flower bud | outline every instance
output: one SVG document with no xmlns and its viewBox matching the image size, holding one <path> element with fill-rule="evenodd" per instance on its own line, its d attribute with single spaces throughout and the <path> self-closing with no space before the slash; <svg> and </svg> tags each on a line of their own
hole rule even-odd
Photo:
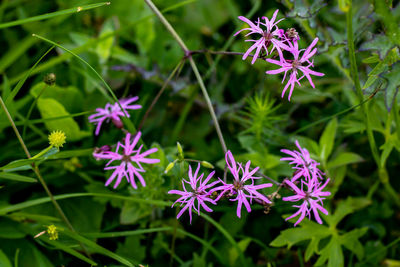
<svg viewBox="0 0 400 267">
<path fill-rule="evenodd" d="M 206 161 L 201 161 L 201 165 L 204 167 L 212 169 L 214 169 L 214 166 L 210 163 Z"/>
<path fill-rule="evenodd" d="M 182 147 L 178 141 L 177 143 L 178 155 L 179 159 L 183 159 L 184 157 L 183 151 Z"/>
<path fill-rule="evenodd" d="M 169 163 L 166 168 L 164 172 L 165 174 L 171 170 L 174 166 L 175 165 L 175 161 L 170 163 Z"/>
<path fill-rule="evenodd" d="M 122 129 L 123 127 L 123 122 L 120 120 L 118 120 L 112 119 L 112 123 L 119 129 Z"/>
<path fill-rule="evenodd" d="M 48 73 L 44 78 L 43 80 L 45 84 L 50 85 L 50 86 L 55 84 L 56 80 L 56 75 L 53 73 Z"/>
<path fill-rule="evenodd" d="M 47 232 L 49 236 L 49 239 L 52 240 L 57 240 L 58 238 L 58 231 L 56 226 L 55 225 L 51 225 L 47 227 Z"/>
<path fill-rule="evenodd" d="M 57 148 L 62 147 L 65 142 L 66 138 L 66 136 L 64 132 L 62 131 L 54 131 L 48 136 L 49 144 L 52 146 Z"/>
</svg>

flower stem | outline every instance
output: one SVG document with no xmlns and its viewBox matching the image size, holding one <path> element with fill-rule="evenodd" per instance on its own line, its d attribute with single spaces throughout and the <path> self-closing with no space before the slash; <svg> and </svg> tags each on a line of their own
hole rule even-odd
<svg viewBox="0 0 400 267">
<path fill-rule="evenodd" d="M 378 167 L 379 178 L 384 186 L 389 195 L 391 195 L 397 205 L 400 206 L 400 199 L 396 192 L 391 186 L 389 182 L 389 177 L 385 166 L 381 163 L 380 156 L 374 137 L 372 128 L 370 124 L 369 117 L 370 117 L 369 113 L 368 104 L 361 105 L 361 106 L 364 117 L 368 139 L 372 155 Z M 348 0 L 349 9 L 346 15 L 347 25 L 347 41 L 348 45 L 350 66 L 351 74 L 353 81 L 360 103 L 364 102 L 363 101 L 363 94 L 359 78 L 355 52 L 353 34 L 352 21 L 353 17 L 352 12 L 352 0 Z"/>
<path fill-rule="evenodd" d="M 33 170 L 44 189 L 49 197 L 54 206 L 65 223 L 71 231 L 76 232 L 69 220 L 55 199 L 53 195 L 49 189 L 40 172 L 38 166 L 34 163 L 32 163 L 32 166 Z M 20 134 L 7 108 L 1 96 L 0 97 L 0 104 L 2 107 L 15 133 L 28 159 L 32 157 Z M 80 244 L 85 253 L 86 254 L 90 257 L 89 253 L 88 252 L 85 247 L 81 244 Z"/>
<path fill-rule="evenodd" d="M 185 53 L 185 57 L 187 57 L 195 75 L 197 79 L 205 99 L 215 126 L 220 143 L 225 154 L 227 151 L 226 145 L 223 136 L 211 101 L 201 76 L 199 72 L 196 64 L 190 54 L 190 51 L 180 37 L 158 9 L 151 0 L 144 0 L 150 8 L 157 16 L 173 37 L 177 41 L 179 45 Z"/>
</svg>

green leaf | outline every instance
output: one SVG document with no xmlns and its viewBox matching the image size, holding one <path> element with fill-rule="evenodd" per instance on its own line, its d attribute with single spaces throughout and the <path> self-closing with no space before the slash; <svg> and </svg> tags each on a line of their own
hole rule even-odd
<svg viewBox="0 0 400 267">
<path fill-rule="evenodd" d="M 371 37 L 368 41 L 363 43 L 360 47 L 360 51 L 369 50 L 377 51 L 379 55 L 382 60 L 386 57 L 389 51 L 395 47 L 395 46 L 387 36 L 383 34 L 375 34 L 371 36 Z"/>
<path fill-rule="evenodd" d="M 38 97 L 41 92 L 40 98 L 42 99 L 47 98 L 51 98 L 63 105 L 66 110 L 71 113 L 82 111 L 83 103 L 83 95 L 81 91 L 74 86 L 62 87 L 55 85 L 49 86 L 45 83 L 41 82 L 32 87 L 30 94 L 36 98 Z"/>
<path fill-rule="evenodd" d="M 8 258 L 1 249 L 0 251 L 0 266 L 5 267 L 12 267 L 12 265 Z"/>
<path fill-rule="evenodd" d="M 338 155 L 332 160 L 327 163 L 327 168 L 330 169 L 331 169 L 354 163 L 360 162 L 364 160 L 362 157 L 355 153 L 349 152 L 343 152 Z"/>
<path fill-rule="evenodd" d="M 114 21 L 113 18 L 109 18 L 103 25 L 100 34 L 99 38 L 101 38 L 105 36 L 109 36 L 97 44 L 96 51 L 100 58 L 100 62 L 103 64 L 107 62 L 107 61 L 110 56 L 114 41 L 114 35 L 110 35 L 115 31 Z"/>
<path fill-rule="evenodd" d="M 74 119 L 70 118 L 66 118 L 64 119 L 55 120 L 49 121 L 45 121 L 46 128 L 50 131 L 60 130 L 64 132 L 67 138 L 67 142 L 70 141 L 75 141 L 91 134 L 88 132 L 84 132 L 80 130 L 79 126 Z M 46 98 L 45 99 L 39 98 L 37 102 L 39 110 L 43 119 L 55 117 L 60 116 L 66 116 L 70 115 L 60 103 L 54 99 Z"/>
<path fill-rule="evenodd" d="M 1 228 L 0 234 L 0 238 L 9 239 L 17 239 L 24 238 L 26 235 L 22 229 L 20 229 L 20 224 L 19 224 L 14 221 L 7 218 L 2 217 L 1 219 L 0 217 L 0 230 Z"/>
<path fill-rule="evenodd" d="M 233 247 L 231 247 L 228 252 L 229 256 L 229 260 L 230 266 L 234 266 L 237 261 L 237 260 L 239 256 L 238 251 Z M 250 238 L 246 238 L 240 241 L 239 240 L 238 246 L 243 253 L 245 253 L 244 252 L 248 246 L 250 244 L 251 240 Z"/>
<path fill-rule="evenodd" d="M 328 264 L 324 266 L 333 267 L 344 266 L 344 258 L 340 242 L 337 236 L 333 235 L 330 241 L 319 253 L 321 255 L 315 264 L 315 266 L 319 266 L 323 265 L 328 260 Z"/>
<path fill-rule="evenodd" d="M 371 200 L 366 198 L 358 198 L 348 197 L 347 199 L 339 202 L 338 206 L 337 206 L 334 214 L 329 216 L 324 216 L 325 219 L 331 227 L 336 227 L 337 224 L 346 216 L 358 210 L 362 209 L 371 204 Z"/>
<path fill-rule="evenodd" d="M 320 158 L 324 161 L 326 162 L 332 151 L 334 145 L 334 141 L 336 134 L 338 123 L 336 118 L 333 118 L 328 124 L 325 129 L 321 136 L 319 141 L 320 153 Z"/>
<path fill-rule="evenodd" d="M 38 181 L 34 178 L 33 178 L 26 176 L 16 174 L 12 173 L 4 172 L 0 172 L 0 178 L 16 181 L 21 182 L 26 182 L 33 183 Z"/>
<path fill-rule="evenodd" d="M 357 256 L 358 260 L 361 260 L 364 256 L 364 250 L 363 246 L 359 241 L 358 239 L 362 236 L 368 231 L 368 227 L 366 227 L 359 229 L 355 229 L 342 235 L 339 237 L 340 241 L 341 244 L 345 247 L 350 250 Z"/>
<path fill-rule="evenodd" d="M 281 231 L 279 236 L 274 239 L 270 244 L 270 246 L 277 247 L 288 246 L 289 249 L 294 245 L 300 242 L 311 238 L 312 237 L 318 240 L 317 242 L 322 239 L 332 234 L 331 230 L 327 227 L 323 225 L 320 225 L 314 222 L 306 220 L 303 220 L 300 226 L 302 227 L 288 229 Z"/>
<path fill-rule="evenodd" d="M 393 64 L 391 69 L 387 71 L 380 75 L 380 77 L 384 79 L 386 81 L 385 94 L 385 103 L 388 110 L 389 111 L 391 110 L 400 86 L 400 61 L 399 63 Z"/>
</svg>

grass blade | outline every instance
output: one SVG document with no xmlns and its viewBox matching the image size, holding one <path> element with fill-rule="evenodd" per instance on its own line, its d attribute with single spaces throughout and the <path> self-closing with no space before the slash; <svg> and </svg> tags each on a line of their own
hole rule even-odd
<svg viewBox="0 0 400 267">
<path fill-rule="evenodd" d="M 0 172 L 0 178 L 16 181 L 21 182 L 25 182 L 34 183 L 38 181 L 34 178 L 33 178 L 26 176 L 15 174 L 14 173 Z"/>
<path fill-rule="evenodd" d="M 80 197 L 101 197 L 113 199 L 117 199 L 122 200 L 151 205 L 159 206 L 164 207 L 173 205 L 171 204 L 173 203 L 160 200 L 149 200 L 131 197 L 129 196 L 123 196 L 111 194 L 97 193 L 73 193 L 69 194 L 66 194 L 54 196 L 55 200 L 60 200 L 64 199 Z M 41 198 L 27 201 L 17 204 L 7 206 L 0 209 L 0 215 L 7 214 L 7 213 L 17 211 L 26 208 L 42 204 L 47 203 L 51 201 L 49 197 L 45 197 Z"/>
<path fill-rule="evenodd" d="M 109 257 L 114 259 L 119 262 L 127 266 L 129 266 L 134 267 L 134 266 L 131 262 L 124 258 L 100 246 L 94 242 L 83 237 L 76 233 L 66 230 L 65 229 L 62 233 L 77 241 L 83 244 L 92 249 L 98 253 Z"/>
<path fill-rule="evenodd" d="M 110 2 L 103 2 L 101 3 L 100 3 L 88 5 L 63 10 L 45 14 L 27 18 L 19 20 L 3 23 L 0 24 L 0 29 L 11 27 L 27 23 L 32 22 L 48 19 L 59 16 L 64 15 L 70 14 L 92 9 L 106 5 L 110 5 Z"/>
</svg>

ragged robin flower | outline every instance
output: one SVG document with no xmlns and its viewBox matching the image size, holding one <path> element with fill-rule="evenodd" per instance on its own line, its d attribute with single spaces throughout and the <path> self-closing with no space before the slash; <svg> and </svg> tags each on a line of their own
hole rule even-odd
<svg viewBox="0 0 400 267">
<path fill-rule="evenodd" d="M 135 96 L 130 98 L 124 99 L 119 100 L 120 104 L 116 103 L 113 104 L 107 103 L 104 108 L 97 108 L 96 113 L 89 116 L 89 122 L 94 123 L 96 126 L 95 135 L 98 135 L 103 122 L 108 122 L 111 120 L 116 127 L 122 128 L 123 124 L 120 118 L 125 116 L 129 117 L 127 110 L 132 110 L 139 109 L 143 106 L 139 105 L 133 105 L 130 103 L 137 101 L 139 97 Z M 121 109 L 122 106 L 122 111 Z"/>
<path fill-rule="evenodd" d="M 281 68 L 274 70 L 266 71 L 267 74 L 278 74 L 284 72 L 284 76 L 282 82 L 283 83 L 286 78 L 288 72 L 290 72 L 288 81 L 283 90 L 281 95 L 282 99 L 289 86 L 290 88 L 288 98 L 289 102 L 296 83 L 301 86 L 300 82 L 305 76 L 313 88 L 315 87 L 310 75 L 321 76 L 325 74 L 311 70 L 310 67 L 314 67 L 312 58 L 310 57 L 314 56 L 318 49 L 313 47 L 318 43 L 318 38 L 315 38 L 308 48 L 304 50 L 303 49 L 299 50 L 297 41 L 289 42 L 288 41 L 289 49 L 285 49 L 293 55 L 293 60 L 286 59 L 282 56 L 279 61 L 274 59 L 266 59 L 267 62 L 280 66 Z M 303 74 L 299 79 L 298 77 L 300 72 Z M 301 58 L 300 55 L 301 51 L 302 53 Z"/>
<path fill-rule="evenodd" d="M 138 189 L 135 180 L 135 176 L 139 180 L 142 186 L 146 186 L 145 180 L 141 174 L 145 171 L 141 164 L 143 163 L 152 164 L 160 162 L 160 159 L 145 158 L 149 155 L 157 151 L 157 148 L 152 148 L 146 151 L 141 152 L 143 145 L 140 145 L 136 150 L 135 148 L 141 136 L 140 130 L 133 138 L 130 133 L 127 133 L 124 142 L 118 142 L 116 148 L 115 152 L 111 151 L 102 151 L 99 153 L 94 152 L 93 155 L 96 159 L 107 159 L 111 160 L 106 165 L 105 170 L 114 170 L 112 174 L 108 179 L 104 185 L 107 186 L 117 178 L 117 179 L 114 185 L 115 190 L 125 176 L 126 178 L 133 188 Z M 112 166 L 108 166 L 116 160 L 119 164 Z"/>
<path fill-rule="evenodd" d="M 264 23 L 259 19 L 254 23 L 248 19 L 240 15 L 238 18 L 248 24 L 251 27 L 242 29 L 235 33 L 234 36 L 238 35 L 241 31 L 250 31 L 244 36 L 248 36 L 250 35 L 254 36 L 254 40 L 245 40 L 248 42 L 253 42 L 253 45 L 247 50 L 243 56 L 243 60 L 247 58 L 251 52 L 255 50 L 251 64 L 255 64 L 254 63 L 262 51 L 269 55 L 276 49 L 276 50 L 281 57 L 282 53 L 282 49 L 287 50 L 290 48 L 281 39 L 283 31 L 278 28 L 277 25 L 282 19 L 275 21 L 279 10 L 276 10 L 270 20 L 266 17 L 262 17 Z M 269 49 L 270 45 L 273 47 Z"/>
<path fill-rule="evenodd" d="M 237 215 L 240 219 L 242 205 L 244 205 L 247 211 L 251 213 L 251 209 L 250 205 L 253 199 L 258 199 L 267 203 L 271 203 L 271 201 L 264 195 L 258 192 L 257 190 L 273 186 L 269 183 L 257 185 L 254 183 L 256 179 L 260 178 L 253 175 L 258 171 L 259 167 L 257 167 L 252 170 L 250 170 L 251 161 L 248 161 L 244 168 L 241 163 L 237 163 L 234 158 L 231 152 L 229 150 L 225 156 L 227 166 L 234 179 L 232 184 L 228 184 L 222 181 L 223 185 L 214 188 L 210 191 L 211 193 L 219 191 L 219 196 L 215 199 L 218 200 L 226 194 L 237 197 L 230 199 L 232 201 L 237 201 Z"/>
<path fill-rule="evenodd" d="M 211 193 L 207 190 L 215 185 L 221 181 L 216 181 L 208 183 L 213 176 L 215 171 L 210 173 L 205 180 L 203 180 L 204 174 L 199 175 L 200 165 L 199 162 L 194 174 L 190 165 L 189 166 L 188 177 L 189 175 L 189 181 L 182 179 L 182 185 L 183 191 L 177 190 L 170 190 L 167 194 L 176 194 L 182 196 L 173 203 L 172 208 L 177 202 L 184 206 L 177 215 L 177 219 L 180 218 L 185 211 L 188 210 L 190 220 L 190 224 L 192 220 L 192 210 L 195 210 L 200 215 L 200 207 L 201 207 L 208 212 L 212 212 L 212 209 L 207 206 L 205 202 L 209 202 L 215 205 L 217 204 L 216 201 L 210 198 Z M 189 190 L 186 189 L 185 184 L 189 184 L 190 188 Z"/>
</svg>

